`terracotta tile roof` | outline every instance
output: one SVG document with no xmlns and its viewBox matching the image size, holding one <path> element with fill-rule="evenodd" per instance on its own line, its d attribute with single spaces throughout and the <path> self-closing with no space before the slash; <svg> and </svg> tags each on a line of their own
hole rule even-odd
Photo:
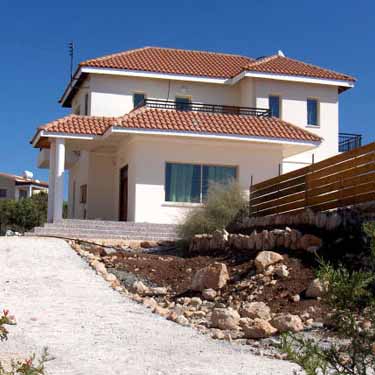
<svg viewBox="0 0 375 375">
<path fill-rule="evenodd" d="M 71 115 L 54 121 L 39 128 L 37 133 L 42 130 L 49 132 L 72 134 L 102 135 L 110 126 L 132 129 L 154 130 L 211 134 L 235 135 L 272 138 L 278 138 L 291 140 L 320 142 L 321 138 L 316 135 L 298 127 L 274 117 L 266 117 L 189 111 L 183 111 L 142 107 L 120 117 L 98 117 Z"/>
<path fill-rule="evenodd" d="M 105 117 L 87 116 L 83 116 L 71 114 L 62 118 L 58 119 L 47 124 L 39 127 L 38 130 L 44 130 L 49 132 L 66 133 L 72 134 L 91 135 L 99 135 L 103 134 L 106 129 L 111 125 L 116 118 L 114 117 Z"/>
<path fill-rule="evenodd" d="M 44 187 L 48 187 L 48 183 L 44 181 L 41 181 L 37 179 L 27 179 L 24 177 L 16 175 L 5 173 L 0 173 L 0 177 L 4 177 L 9 179 L 15 181 L 16 184 L 19 183 L 23 185 L 31 184 L 34 185 L 38 185 Z"/>
<path fill-rule="evenodd" d="M 142 107 L 120 118 L 116 122 L 116 126 L 133 129 L 140 129 L 191 132 L 261 137 L 279 138 L 304 141 L 320 141 L 321 138 L 301 128 L 274 117 L 265 117 L 229 114 L 187 111 L 182 111 Z"/>
<path fill-rule="evenodd" d="M 255 60 L 242 56 L 229 54 L 186 50 L 155 47 L 145 47 L 139 49 L 131 50 L 89 60 L 80 63 L 80 67 L 95 67 L 134 70 L 153 72 L 179 74 L 216 78 L 230 78 L 235 76 L 241 72 L 244 66 Z"/>
<path fill-rule="evenodd" d="M 310 77 L 328 79 L 349 81 L 354 82 L 355 78 L 345 74 L 338 73 L 334 71 L 323 68 L 283 56 L 278 55 L 275 55 L 267 57 L 251 62 L 244 67 L 244 70 L 257 72 L 279 74 Z"/>
</svg>

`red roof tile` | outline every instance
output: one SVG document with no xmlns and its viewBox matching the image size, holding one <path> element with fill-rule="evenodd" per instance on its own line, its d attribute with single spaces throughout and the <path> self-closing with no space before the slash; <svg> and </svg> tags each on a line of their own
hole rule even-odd
<svg viewBox="0 0 375 375">
<path fill-rule="evenodd" d="M 174 131 L 234 135 L 277 138 L 306 141 L 321 141 L 320 137 L 301 128 L 274 117 L 266 117 L 242 115 L 187 111 L 183 111 L 160 109 L 142 107 L 120 118 L 115 124 L 125 128 Z"/>
<path fill-rule="evenodd" d="M 0 173 L 0 176 L 3 177 L 7 178 L 14 181 L 16 184 L 19 183 L 23 185 L 27 185 L 29 184 L 33 185 L 37 185 L 48 188 L 48 182 L 37 180 L 39 179 L 28 179 L 22 176 L 5 173 Z"/>
<path fill-rule="evenodd" d="M 164 73 L 188 75 L 221 78 L 230 78 L 235 76 L 241 72 L 244 66 L 253 61 L 253 59 L 242 56 L 229 54 L 198 51 L 185 50 L 155 47 L 145 47 L 139 49 L 131 50 L 89 60 L 80 63 L 80 67 L 93 67 L 122 69 Z"/>
<path fill-rule="evenodd" d="M 71 134 L 92 135 L 100 135 L 104 133 L 106 129 L 110 126 L 116 118 L 114 117 L 106 117 L 86 116 L 82 116 L 72 114 L 51 122 L 38 128 L 38 130 L 44 130 L 48 132 L 65 133 Z"/>
<path fill-rule="evenodd" d="M 126 51 L 92 59 L 80 63 L 80 67 L 94 67 L 133 70 L 209 77 L 222 78 L 230 78 L 235 76 L 245 70 L 250 71 L 321 78 L 349 81 L 355 81 L 354 77 L 316 66 L 283 56 L 275 55 L 256 60 L 244 56 L 229 54 L 155 47 L 146 47 L 142 48 Z"/>
<path fill-rule="evenodd" d="M 338 73 L 334 71 L 323 68 L 283 56 L 278 55 L 275 55 L 267 57 L 251 62 L 245 66 L 244 70 L 249 71 L 268 73 L 310 77 L 328 79 L 349 81 L 354 82 L 355 78 L 345 74 Z"/>
<path fill-rule="evenodd" d="M 38 131 L 55 132 L 60 133 L 73 134 L 102 135 L 110 126 L 120 127 L 131 129 L 154 130 L 197 133 L 221 135 L 235 135 L 256 137 L 277 138 L 302 141 L 313 141 L 317 142 L 321 140 L 318 136 L 303 129 L 274 117 L 266 117 L 189 111 L 182 111 L 141 107 L 126 115 L 117 118 L 109 117 L 98 117 L 71 115 L 54 121 L 39 128 Z"/>
</svg>

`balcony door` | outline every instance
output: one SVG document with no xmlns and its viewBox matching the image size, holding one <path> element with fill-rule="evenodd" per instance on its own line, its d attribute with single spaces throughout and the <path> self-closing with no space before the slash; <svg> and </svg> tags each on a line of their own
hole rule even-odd
<svg viewBox="0 0 375 375">
<path fill-rule="evenodd" d="M 127 221 L 128 219 L 128 166 L 124 166 L 120 171 L 120 185 L 119 216 L 119 220 L 122 221 Z"/>
</svg>

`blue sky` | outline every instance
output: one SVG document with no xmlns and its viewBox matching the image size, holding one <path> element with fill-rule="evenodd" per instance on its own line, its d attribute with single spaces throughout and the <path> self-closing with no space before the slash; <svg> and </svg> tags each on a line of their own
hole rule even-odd
<svg viewBox="0 0 375 375">
<path fill-rule="evenodd" d="M 35 169 L 37 153 L 28 143 L 38 125 L 65 115 L 68 111 L 59 107 L 58 101 L 69 79 L 69 61 L 67 45 L 72 39 L 76 45 L 76 62 L 110 53 L 149 45 L 228 52 L 256 57 L 275 53 L 278 49 L 282 49 L 286 55 L 358 77 L 357 87 L 340 95 L 340 131 L 363 133 L 366 142 L 373 141 L 375 133 L 373 127 L 375 123 L 371 110 L 375 105 L 374 87 L 375 83 L 375 1 L 324 0 L 306 1 L 286 0 L 250 1 L 207 1 L 156 1 L 66 0 L 62 2 L 39 0 L 2 0 L 0 7 L 0 33 L 1 59 L 0 80 L 2 88 L 0 92 L 0 123 L 1 129 L 0 172 L 19 173 L 26 169 L 33 170 L 38 178 L 47 178 L 47 171 Z"/>
</svg>

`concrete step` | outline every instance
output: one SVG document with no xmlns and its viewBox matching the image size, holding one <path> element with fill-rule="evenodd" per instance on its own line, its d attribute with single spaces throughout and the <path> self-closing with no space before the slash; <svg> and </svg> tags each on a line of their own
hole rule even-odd
<svg viewBox="0 0 375 375">
<path fill-rule="evenodd" d="M 112 239 L 135 240 L 150 240 L 154 241 L 161 240 L 174 240 L 178 239 L 176 231 L 177 226 L 172 224 L 139 223 L 131 222 L 106 221 L 98 220 L 85 220 L 67 219 L 56 223 L 47 223 L 42 227 L 37 227 L 26 235 L 43 236 L 54 236 L 70 238 Z"/>
<path fill-rule="evenodd" d="M 46 224 L 43 228 L 52 230 L 61 229 L 68 230 L 72 229 L 76 229 L 105 230 L 124 231 L 129 232 L 158 232 L 169 233 L 173 234 L 177 232 L 175 227 L 156 227 L 152 225 L 133 226 L 133 225 L 103 225 L 99 224 L 97 225 L 89 224 L 91 225 L 86 225 L 79 223 L 75 225 L 71 224 L 65 224 L 61 225 L 55 224 Z"/>
<path fill-rule="evenodd" d="M 176 232 L 169 232 L 150 230 L 151 231 L 142 230 L 138 230 L 110 229 L 81 228 L 64 228 L 60 227 L 60 228 L 37 227 L 33 229 L 35 234 L 49 234 L 57 232 L 62 233 L 79 233 L 91 235 L 91 234 L 102 235 L 110 234 L 131 236 L 132 235 L 147 235 L 158 236 L 156 235 L 165 236 L 176 237 Z"/>
<path fill-rule="evenodd" d="M 42 227 L 37 227 L 26 235 L 43 236 L 56 236 L 70 238 L 84 238 L 107 239 L 142 240 L 177 240 L 176 225 L 166 224 L 143 223 L 125 222 L 90 220 L 71 220 L 63 220 L 57 223 L 47 223 Z"/>
<path fill-rule="evenodd" d="M 173 224 L 165 224 L 149 223 L 129 222 L 111 221 L 89 220 L 66 219 L 56 223 L 47 223 L 43 226 L 50 227 L 60 227 L 64 226 L 73 227 L 92 227 L 121 228 L 133 228 L 140 229 L 145 228 L 150 229 L 150 228 L 159 230 L 160 229 L 166 229 L 175 230 L 177 226 Z"/>
<path fill-rule="evenodd" d="M 124 240 L 147 241 L 174 241 L 177 239 L 174 237 L 166 237 L 158 235 L 154 236 L 129 235 L 122 235 L 108 234 L 104 236 L 103 235 L 87 234 L 83 234 L 80 232 L 76 233 L 68 232 L 70 233 L 64 232 L 56 232 L 50 233 L 39 233 L 29 232 L 25 233 L 25 236 L 36 237 L 47 237 L 51 236 L 67 238 L 72 239 L 88 239 L 107 240 L 111 239 L 118 240 Z"/>
</svg>

